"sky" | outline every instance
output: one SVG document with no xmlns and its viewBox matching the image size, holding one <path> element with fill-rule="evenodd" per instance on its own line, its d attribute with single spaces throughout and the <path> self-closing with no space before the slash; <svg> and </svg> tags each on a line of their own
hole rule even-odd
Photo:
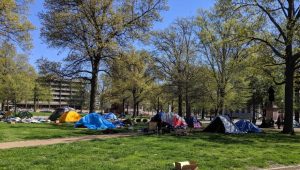
<svg viewBox="0 0 300 170">
<path fill-rule="evenodd" d="M 37 14 L 43 11 L 43 4 L 44 0 L 35 0 L 30 6 L 29 15 L 29 19 L 36 28 L 35 30 L 31 32 L 32 37 L 33 41 L 33 49 L 29 53 L 29 62 L 34 66 L 36 66 L 36 60 L 42 57 L 47 58 L 52 61 L 60 61 L 66 56 L 67 52 L 62 49 L 57 49 L 48 47 L 47 43 L 41 39 L 40 34 L 41 23 Z M 163 29 L 167 27 L 174 21 L 178 18 L 191 17 L 197 15 L 197 9 L 208 9 L 213 6 L 214 0 L 169 0 L 168 4 L 170 9 L 161 13 L 162 18 L 163 18 L 162 22 L 155 23 L 153 29 L 158 30 Z"/>
</svg>

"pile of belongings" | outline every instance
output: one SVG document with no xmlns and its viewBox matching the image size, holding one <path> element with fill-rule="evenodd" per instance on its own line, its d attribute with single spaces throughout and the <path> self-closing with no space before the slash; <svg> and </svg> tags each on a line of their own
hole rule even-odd
<svg viewBox="0 0 300 170">
<path fill-rule="evenodd" d="M 293 127 L 296 128 L 300 128 L 300 126 L 299 122 L 298 122 L 295 120 L 293 120 Z"/>
<path fill-rule="evenodd" d="M 75 128 L 85 127 L 89 129 L 96 130 L 103 130 L 110 129 L 114 129 L 117 127 L 114 124 L 107 120 L 99 114 L 97 113 L 90 113 L 82 118 L 76 123 L 75 124 Z"/>
<path fill-rule="evenodd" d="M 22 119 L 18 117 L 10 117 L 8 118 L 7 118 L 3 121 L 6 122 L 12 122 L 21 123 L 22 121 Z"/>
<path fill-rule="evenodd" d="M 58 108 L 49 116 L 49 120 L 54 121 L 58 120 L 64 113 L 72 110 L 75 110 L 69 107 L 60 107 L 62 108 Z"/>
<path fill-rule="evenodd" d="M 49 122 L 45 119 L 41 118 L 25 118 L 21 119 L 20 117 L 11 117 L 6 119 L 3 121 L 10 123 L 10 122 L 21 123 L 40 123 Z"/>
<path fill-rule="evenodd" d="M 258 128 L 258 127 L 248 120 L 244 120 L 242 119 L 235 123 L 235 124 L 239 129 L 241 131 L 247 133 L 261 133 L 262 131 L 262 130 Z"/>
<path fill-rule="evenodd" d="M 0 119 L 6 119 L 11 117 L 12 113 L 13 112 L 8 111 L 6 112 L 0 111 Z"/>
<path fill-rule="evenodd" d="M 54 121 L 59 120 L 60 123 L 73 123 L 79 121 L 81 119 L 81 115 L 78 113 L 74 111 L 75 110 L 69 107 L 62 107 L 64 108 L 59 108 L 54 111 L 49 117 L 49 120 Z"/>
<path fill-rule="evenodd" d="M 119 120 L 115 114 L 111 112 L 105 114 L 103 114 L 102 117 L 111 122 L 117 127 L 123 127 L 124 125 L 124 123 L 120 120 Z"/>
<path fill-rule="evenodd" d="M 196 116 L 188 116 L 190 117 L 186 117 L 185 120 L 187 123 L 188 127 L 193 128 L 194 128 L 198 129 L 202 127 L 200 121 L 199 122 Z"/>
<path fill-rule="evenodd" d="M 220 116 L 222 115 L 215 117 L 212 121 L 203 131 L 204 132 L 221 133 L 225 133 L 234 134 L 245 133 L 241 131 L 240 131 L 238 127 L 226 116 Z"/>
<path fill-rule="evenodd" d="M 5 113 L 6 112 L 1 111 L 0 112 L 0 121 L 3 117 L 4 119 Z"/>
<path fill-rule="evenodd" d="M 170 125 L 175 128 L 186 128 L 187 126 L 187 124 L 185 120 L 177 114 L 170 112 L 171 113 L 167 113 L 162 112 L 159 114 L 160 116 L 161 121 L 166 123 Z"/>
</svg>

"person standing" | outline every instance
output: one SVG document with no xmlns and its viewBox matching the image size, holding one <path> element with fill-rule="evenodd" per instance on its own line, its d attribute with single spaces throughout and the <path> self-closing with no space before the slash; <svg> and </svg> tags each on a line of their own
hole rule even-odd
<svg viewBox="0 0 300 170">
<path fill-rule="evenodd" d="M 281 116 L 279 113 L 277 120 L 277 123 L 276 121 L 278 128 L 279 129 L 280 129 L 282 121 Z"/>
</svg>

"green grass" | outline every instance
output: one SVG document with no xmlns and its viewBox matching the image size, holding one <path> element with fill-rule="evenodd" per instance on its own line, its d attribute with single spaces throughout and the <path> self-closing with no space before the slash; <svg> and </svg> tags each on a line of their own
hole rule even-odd
<svg viewBox="0 0 300 170">
<path fill-rule="evenodd" d="M 168 135 L 157 136 L 155 135 L 113 139 L 97 140 L 47 146 L 30 148 L 19 148 L 0 151 L 0 165 L 1 169 L 99 169 L 103 170 L 116 169 L 120 170 L 124 169 L 141 169 L 145 170 L 156 169 L 171 169 L 174 161 L 196 160 L 200 169 L 238 169 L 261 168 L 276 164 L 285 165 L 300 164 L 300 138 L 299 134 L 295 136 L 284 135 L 276 133 L 260 134 L 227 135 L 219 134 L 197 133 L 191 136 L 183 136 L 179 137 Z"/>
<path fill-rule="evenodd" d="M 24 140 L 41 139 L 58 138 L 62 137 L 81 136 L 86 135 L 103 134 L 103 132 L 101 131 L 95 131 L 86 129 L 78 128 L 74 128 L 74 124 L 64 124 L 60 125 L 52 124 L 23 124 L 25 123 L 9 124 L 1 122 L 0 123 L 0 142 L 17 141 Z M 116 132 L 122 132 L 126 131 L 126 129 L 117 129 Z"/>
<path fill-rule="evenodd" d="M 53 113 L 49 112 L 29 112 L 32 113 L 33 116 L 49 116 Z"/>
</svg>

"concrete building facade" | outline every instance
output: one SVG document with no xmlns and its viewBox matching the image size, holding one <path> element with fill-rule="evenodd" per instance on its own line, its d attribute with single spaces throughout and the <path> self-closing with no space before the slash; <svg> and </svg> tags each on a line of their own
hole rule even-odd
<svg viewBox="0 0 300 170">
<path fill-rule="evenodd" d="M 41 82 L 40 83 L 45 86 L 50 88 L 51 92 L 51 100 L 47 101 L 28 101 L 26 102 L 24 101 L 18 104 L 19 109 L 20 108 L 25 108 L 29 109 L 34 108 L 34 104 L 35 102 L 38 108 L 38 109 L 45 110 L 50 109 L 48 110 L 54 109 L 58 107 L 64 107 L 66 106 L 71 107 L 77 109 L 82 109 L 82 107 L 84 103 L 85 84 L 83 81 L 77 80 L 51 79 L 53 80 L 49 80 Z"/>
</svg>

